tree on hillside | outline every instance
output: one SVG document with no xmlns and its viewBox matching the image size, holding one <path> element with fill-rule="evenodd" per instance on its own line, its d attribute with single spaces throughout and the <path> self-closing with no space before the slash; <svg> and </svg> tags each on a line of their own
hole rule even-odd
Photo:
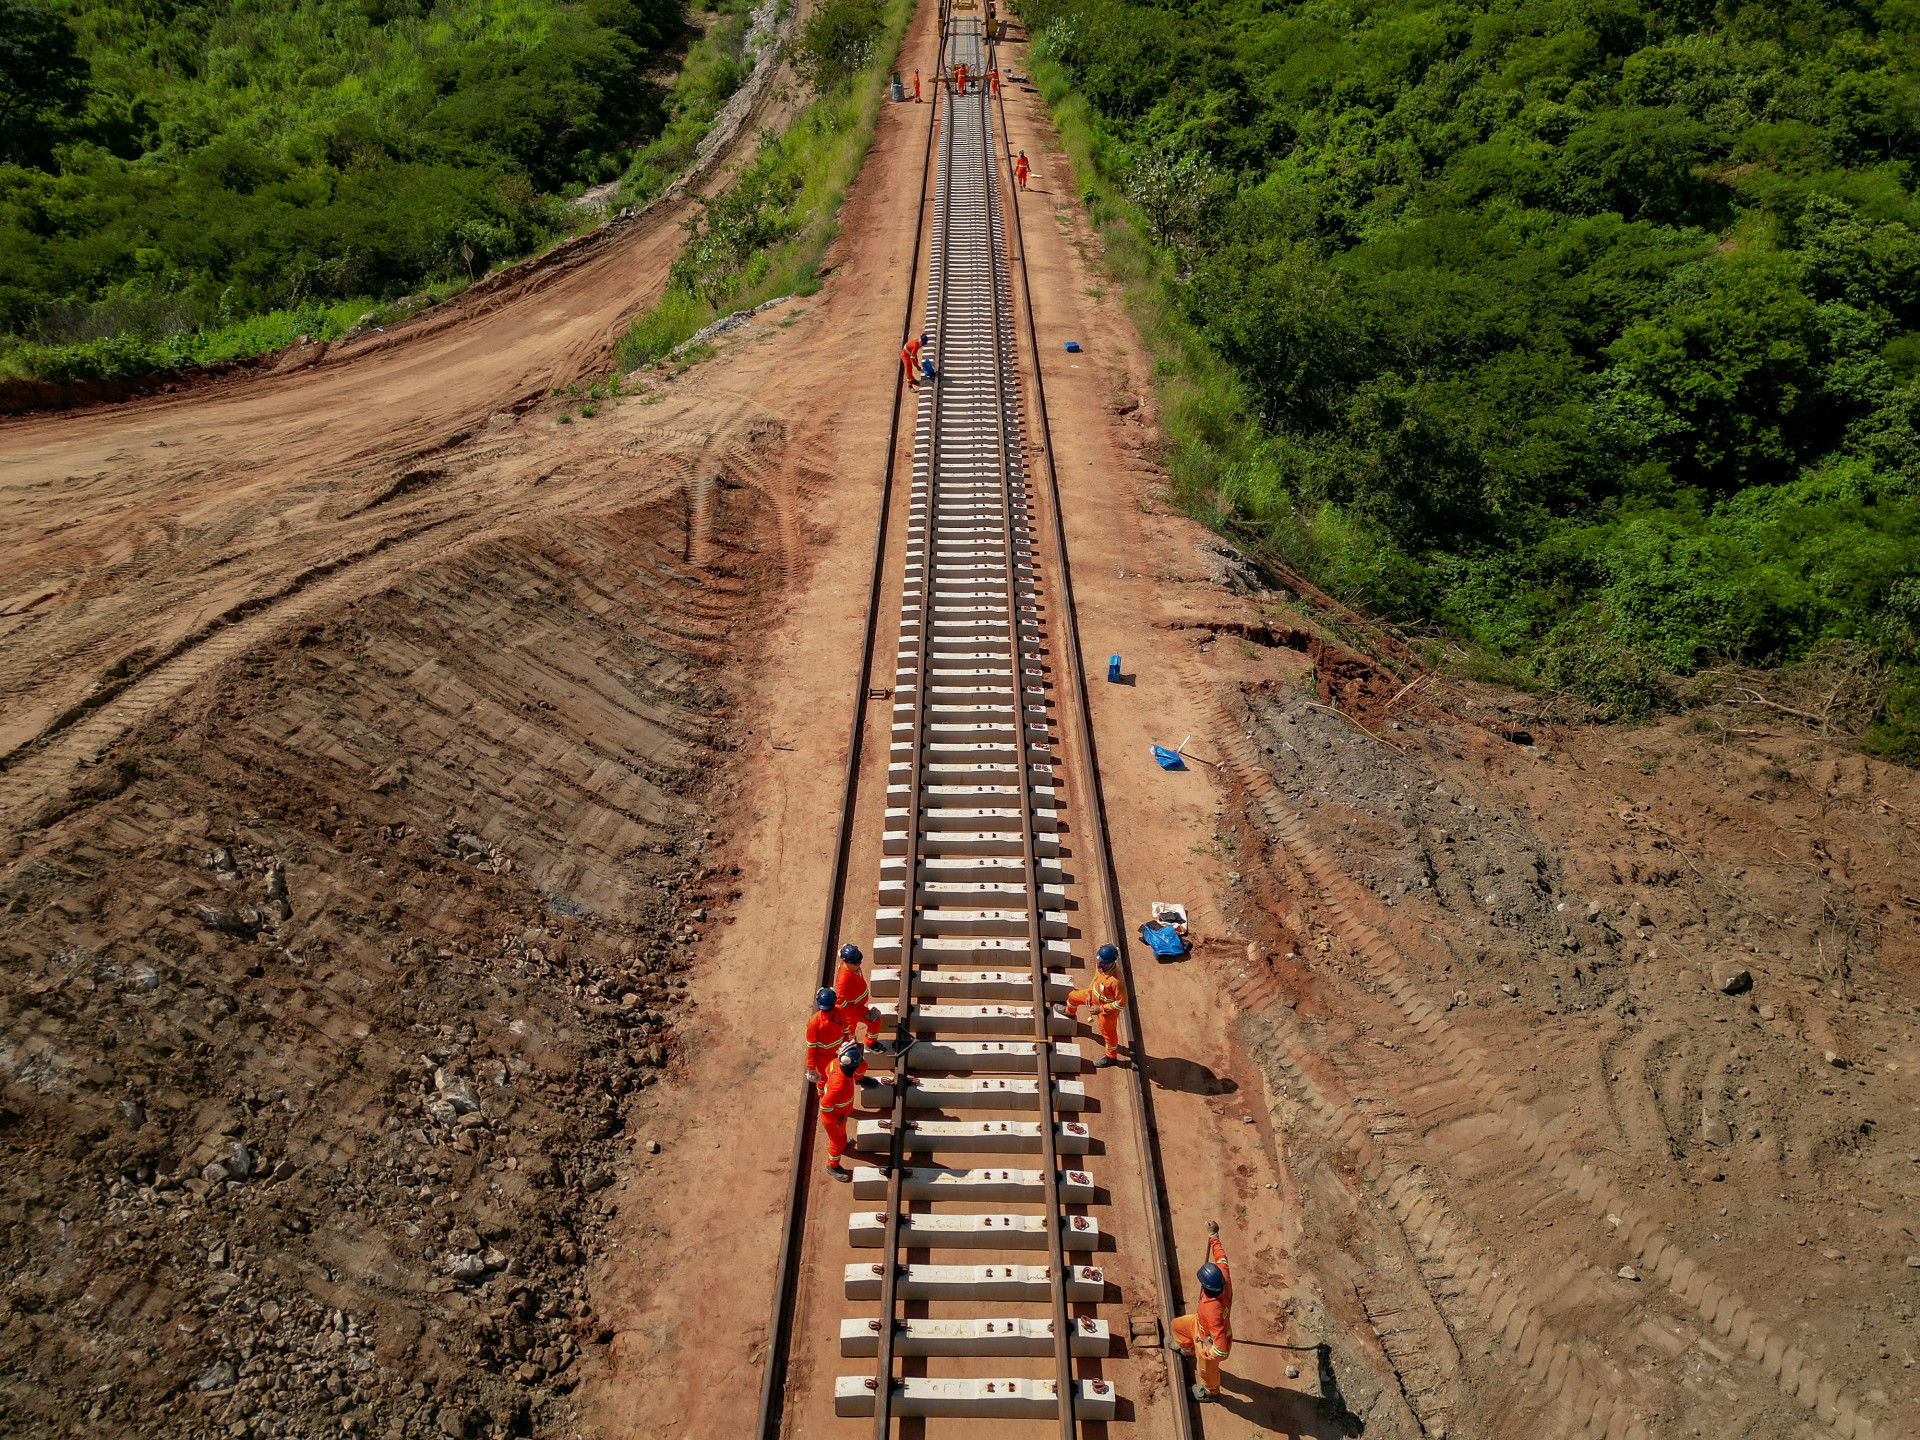
<svg viewBox="0 0 1920 1440">
<path fill-rule="evenodd" d="M 50 156 L 49 119 L 77 117 L 86 102 L 90 66 L 78 53 L 76 35 L 61 17 L 45 9 L 15 0 L 0 0 L 0 155 L 18 164 L 44 164 Z"/>
<path fill-rule="evenodd" d="M 805 24 L 793 53 L 794 70 L 805 83 L 822 93 L 847 81 L 869 61 L 875 40 L 882 31 L 884 20 L 879 0 L 825 0 Z"/>
</svg>

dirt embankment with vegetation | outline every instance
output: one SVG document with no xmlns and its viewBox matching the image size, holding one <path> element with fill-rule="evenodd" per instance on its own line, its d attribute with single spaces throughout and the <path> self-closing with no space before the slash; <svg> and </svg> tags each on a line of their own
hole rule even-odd
<svg viewBox="0 0 1920 1440">
<path fill-rule="evenodd" d="M 1920 761 L 1920 316 L 1914 20 L 1903 7 L 1548 3 L 1523 10 L 1406 0 L 1359 15 L 1307 5 L 1170 9 L 1120 0 L 1022 0 L 1038 80 L 1060 124 L 1113 269 L 1132 290 L 1169 399 L 1169 464 L 1188 507 L 1375 613 L 1465 646 L 1483 679 L 1573 690 L 1612 719 L 1672 709 L 1676 681 L 1728 663 L 1775 668 L 1839 646 L 1884 674 L 1861 739 L 1871 754 Z"/>
</svg>

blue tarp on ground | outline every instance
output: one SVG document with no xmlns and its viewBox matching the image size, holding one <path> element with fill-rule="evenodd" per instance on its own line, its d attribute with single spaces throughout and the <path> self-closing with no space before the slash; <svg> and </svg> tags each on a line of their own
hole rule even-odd
<svg viewBox="0 0 1920 1440">
<path fill-rule="evenodd" d="M 1183 955 L 1187 950 L 1186 940 L 1174 927 L 1146 921 L 1140 928 L 1140 936 L 1156 956 L 1166 957 Z"/>
<path fill-rule="evenodd" d="M 1170 770 L 1185 769 L 1183 758 L 1177 752 L 1155 744 L 1151 747 L 1154 758 L 1163 769 Z"/>
</svg>

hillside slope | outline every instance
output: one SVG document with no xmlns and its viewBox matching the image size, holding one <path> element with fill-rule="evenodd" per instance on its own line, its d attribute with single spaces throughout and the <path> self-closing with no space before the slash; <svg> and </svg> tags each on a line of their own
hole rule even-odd
<svg viewBox="0 0 1920 1440">
<path fill-rule="evenodd" d="M 619 175 L 666 120 L 665 68 L 686 30 L 680 0 L 521 0 L 502 6 L 470 0 L 314 0 L 274 7 L 72 0 L 54 7 L 0 6 L 9 70 L 0 94 L 0 244 L 0 334 L 55 347 L 106 341 L 79 355 L 16 352 L 10 368 L 51 380 L 135 372 L 161 365 L 230 358 L 202 344 L 155 357 L 152 343 L 168 335 L 233 326 L 265 311 L 288 310 L 278 339 L 351 321 L 373 299 L 396 296 L 433 279 L 464 280 L 566 232 L 579 218 L 558 193 Z M 227 348 L 258 349 L 243 332 Z"/>
<path fill-rule="evenodd" d="M 1198 384 L 1174 410 L 1178 469 L 1192 502 L 1348 596 L 1468 641 L 1495 675 L 1574 690 L 1612 715 L 1639 715 L 1665 695 L 1668 676 L 1726 660 L 1776 666 L 1820 650 L 1888 685 L 1870 750 L 1920 760 L 1920 503 L 1920 211 L 1914 197 L 1920 20 L 1904 5 L 1676 4 L 1615 0 L 1340 5 L 1027 0 L 1041 85 L 1147 241 L 1160 292 L 1163 367 Z"/>
</svg>

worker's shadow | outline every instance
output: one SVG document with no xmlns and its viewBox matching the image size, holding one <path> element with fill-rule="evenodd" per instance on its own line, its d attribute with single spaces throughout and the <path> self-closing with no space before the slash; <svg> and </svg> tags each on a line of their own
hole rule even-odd
<svg viewBox="0 0 1920 1440">
<path fill-rule="evenodd" d="M 1319 1396 L 1283 1386 L 1270 1385 L 1224 1370 L 1218 1404 L 1224 1411 L 1281 1436 L 1310 1440 L 1350 1440 L 1365 1434 L 1365 1422 L 1348 1408 L 1332 1368 L 1330 1348 L 1322 1343 L 1316 1350 Z"/>
<path fill-rule="evenodd" d="M 1207 1096 L 1236 1093 L 1239 1087 L 1231 1077 L 1216 1076 L 1208 1067 L 1197 1062 L 1173 1057 L 1150 1057 L 1143 1068 L 1149 1082 L 1162 1089 Z"/>
</svg>

